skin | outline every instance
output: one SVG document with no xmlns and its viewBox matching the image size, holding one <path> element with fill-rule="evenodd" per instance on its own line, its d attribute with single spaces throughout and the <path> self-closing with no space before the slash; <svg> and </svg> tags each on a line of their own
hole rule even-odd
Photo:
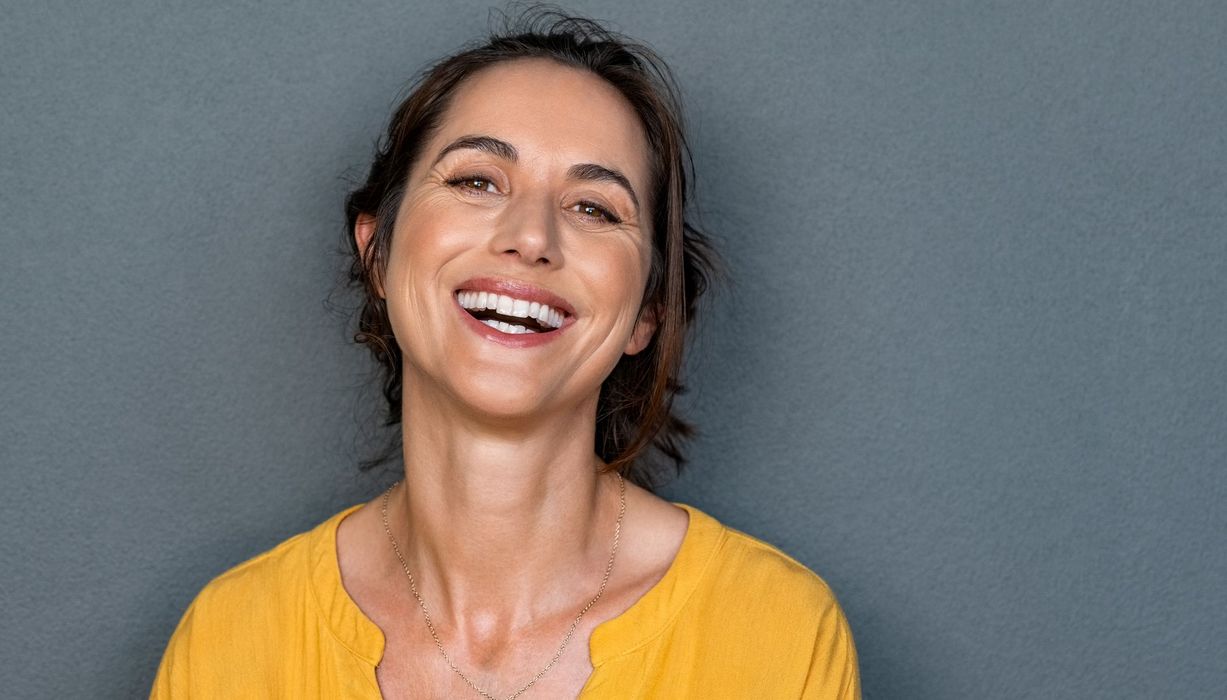
<svg viewBox="0 0 1227 700">
<path fill-rule="evenodd" d="M 551 659 L 571 622 L 599 588 L 609 554 L 618 507 L 618 478 L 596 475 L 600 460 L 593 450 L 599 386 L 623 355 L 641 352 L 656 330 L 650 314 L 640 314 L 651 248 L 650 211 L 639 211 L 629 193 L 614 182 L 576 180 L 567 172 L 574 164 L 593 163 L 621 172 L 645 204 L 649 178 L 648 145 L 631 105 L 600 77 L 544 59 L 525 59 L 496 65 L 473 76 L 457 90 L 439 128 L 410 172 L 381 289 L 404 360 L 403 426 L 406 478 L 390 496 L 389 522 L 447 651 L 457 666 L 493 695 L 506 696 L 523 685 Z M 337 545 L 343 584 L 355 603 L 386 635 L 385 653 L 376 674 L 384 697 L 476 697 L 441 658 L 383 529 L 380 496 L 341 521 Z M 625 514 L 616 564 L 602 599 L 586 614 L 559 662 L 530 690 L 529 697 L 576 697 L 592 672 L 587 640 L 595 626 L 624 612 L 662 577 L 676 555 L 688 525 L 685 511 L 627 482 Z M 463 323 L 452 294 L 462 282 L 476 276 L 503 277 L 535 284 L 565 298 L 576 310 L 572 325 L 552 342 L 535 348 L 509 348 L 484 338 Z M 491 136 L 513 145 L 519 156 L 513 161 L 473 148 L 456 149 L 435 163 L 444 146 L 471 135 Z M 360 246 L 368 244 L 376 221 L 361 216 L 354 232 Z M 614 224 L 590 205 L 605 209 L 621 221 Z M 455 177 L 480 176 L 456 185 Z"/>
</svg>

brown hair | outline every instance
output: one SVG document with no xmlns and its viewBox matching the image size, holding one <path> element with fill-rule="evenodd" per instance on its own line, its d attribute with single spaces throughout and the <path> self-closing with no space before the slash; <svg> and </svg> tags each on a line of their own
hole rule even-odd
<svg viewBox="0 0 1227 700">
<path fill-rule="evenodd" d="M 525 58 L 546 58 L 588 71 L 613 85 L 633 107 L 646 134 L 652 160 L 647 208 L 651 213 L 652 255 L 642 307 L 657 312 L 657 330 L 647 348 L 635 355 L 624 355 L 600 388 L 594 451 L 613 469 L 650 490 L 660 482 L 660 474 L 640 459 L 649 448 L 655 446 L 679 472 L 685 461 L 681 442 L 693 435 L 694 427 L 674 414 L 673 398 L 684 389 L 679 380 L 687 333 L 695 316 L 696 304 L 718 270 L 719 258 L 705 236 L 684 217 L 692 188 L 688 175 L 693 165 L 685 139 L 678 91 L 668 68 L 652 50 L 608 30 L 592 20 L 566 15 L 555 8 L 537 6 L 508 21 L 484 43 L 446 58 L 428 68 L 413 84 L 411 92 L 395 111 L 385 136 L 380 140 L 366 181 L 346 198 L 346 241 L 351 260 L 348 282 L 364 294 L 354 341 L 367 345 L 382 370 L 382 391 L 387 403 L 386 427 L 401 422 L 401 351 L 394 338 L 385 303 L 377 291 L 388 260 L 395 219 L 404 191 L 406 177 L 422 148 L 436 130 L 457 87 L 480 70 L 498 63 Z M 360 251 L 353 232 L 359 214 L 374 215 L 377 226 L 366 251 Z M 400 449 L 399 434 L 382 454 L 361 464 L 363 471 L 389 460 Z"/>
</svg>

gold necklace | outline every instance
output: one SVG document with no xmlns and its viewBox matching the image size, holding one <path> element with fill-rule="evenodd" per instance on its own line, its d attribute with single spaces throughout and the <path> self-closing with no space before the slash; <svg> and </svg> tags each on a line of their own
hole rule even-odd
<svg viewBox="0 0 1227 700">
<path fill-rule="evenodd" d="M 625 510 L 625 480 L 619 472 L 620 505 L 610 555 L 601 584 L 595 596 L 584 606 L 570 626 L 558 649 L 549 663 L 521 688 L 505 699 L 513 700 L 528 690 L 556 664 L 570 641 L 576 628 L 585 614 L 601 597 L 607 585 L 614 563 L 620 536 L 620 530 Z M 382 504 L 383 523 L 394 550 L 408 578 L 410 589 L 419 604 L 431 635 L 439 651 L 450 668 L 458 675 L 477 693 L 488 700 L 498 700 L 493 695 L 478 686 L 454 664 L 442 645 L 425 603 L 417 589 L 415 581 L 390 529 L 387 516 L 387 506 L 390 493 L 399 481 L 388 488 L 383 495 Z"/>
</svg>

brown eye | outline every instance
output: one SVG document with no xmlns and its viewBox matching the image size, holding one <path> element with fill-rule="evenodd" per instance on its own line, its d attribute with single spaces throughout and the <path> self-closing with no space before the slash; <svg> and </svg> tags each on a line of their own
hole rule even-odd
<svg viewBox="0 0 1227 700">
<path fill-rule="evenodd" d="M 587 218 L 608 223 L 617 224 L 622 221 L 610 211 L 598 205 L 585 201 L 577 204 L 576 208 L 578 212 Z"/>
<path fill-rule="evenodd" d="M 452 187 L 457 187 L 475 192 L 499 193 L 493 181 L 479 175 L 467 175 L 447 180 L 446 184 Z"/>
</svg>

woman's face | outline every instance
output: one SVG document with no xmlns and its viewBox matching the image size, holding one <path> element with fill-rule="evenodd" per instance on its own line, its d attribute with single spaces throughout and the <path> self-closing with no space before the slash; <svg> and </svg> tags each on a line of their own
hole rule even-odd
<svg viewBox="0 0 1227 700">
<path fill-rule="evenodd" d="M 577 410 L 594 410 L 600 385 L 624 353 L 634 354 L 645 348 L 655 327 L 648 314 L 638 318 L 647 278 L 651 249 L 650 213 L 641 209 L 648 195 L 649 169 L 648 145 L 632 106 L 613 88 L 594 75 L 544 59 L 524 59 L 496 65 L 471 77 L 456 91 L 436 133 L 424 147 L 410 174 L 395 226 L 383 290 L 392 326 L 403 353 L 406 383 L 435 390 L 487 416 L 567 415 Z"/>
</svg>

